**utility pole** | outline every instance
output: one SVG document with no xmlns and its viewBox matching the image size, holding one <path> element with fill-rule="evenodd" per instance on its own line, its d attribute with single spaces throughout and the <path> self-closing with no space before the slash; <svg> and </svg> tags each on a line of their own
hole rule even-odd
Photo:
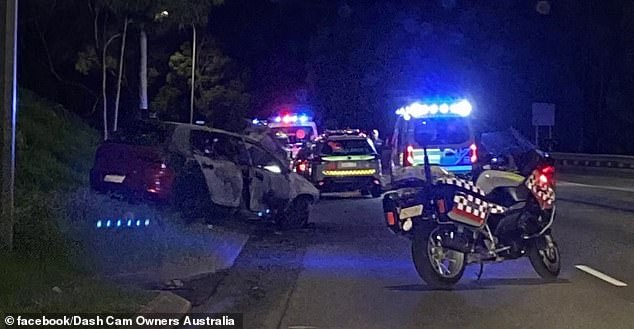
<svg viewBox="0 0 634 329">
<path fill-rule="evenodd" d="M 139 103 L 140 117 L 145 119 L 148 115 L 148 100 L 147 87 L 148 83 L 147 78 L 147 35 L 143 26 L 141 24 L 140 39 L 140 59 L 139 82 Z"/>
<path fill-rule="evenodd" d="M 196 50 L 197 46 L 196 33 L 196 28 L 195 24 L 192 24 L 193 35 L 192 50 L 192 59 L 191 78 L 191 82 L 190 105 L 190 124 L 193 124 L 194 110 L 194 101 L 195 81 L 196 59 Z"/>
<path fill-rule="evenodd" d="M 17 0 L 3 0 L 0 5 L 0 49 L 1 53 L 0 62 L 0 110 L 2 114 L 0 127 L 2 127 L 0 181 L 1 188 L 0 193 L 0 250 L 11 250 L 13 246 L 14 203 L 15 169 L 15 145 L 17 110 L 17 82 L 16 78 L 17 44 L 17 17 L 18 4 Z"/>
</svg>

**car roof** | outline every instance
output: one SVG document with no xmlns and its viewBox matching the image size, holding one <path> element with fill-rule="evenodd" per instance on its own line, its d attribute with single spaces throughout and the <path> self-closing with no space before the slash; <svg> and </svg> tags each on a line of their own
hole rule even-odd
<svg viewBox="0 0 634 329">
<path fill-rule="evenodd" d="M 243 138 L 248 141 L 254 143 L 260 143 L 256 139 L 242 134 L 231 132 L 225 130 L 198 125 L 186 123 L 172 122 L 166 121 L 165 124 L 173 125 L 177 127 L 181 127 L 183 129 L 195 130 L 199 130 L 222 134 L 232 136 L 238 138 Z"/>
</svg>

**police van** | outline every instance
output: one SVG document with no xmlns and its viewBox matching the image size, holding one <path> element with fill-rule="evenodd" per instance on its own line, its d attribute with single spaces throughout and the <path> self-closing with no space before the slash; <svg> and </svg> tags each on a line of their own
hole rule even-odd
<svg viewBox="0 0 634 329">
<path fill-rule="evenodd" d="M 477 148 L 470 119 L 472 105 L 465 99 L 452 102 L 430 103 L 421 103 L 417 102 L 401 108 L 395 112 L 398 116 L 393 134 L 389 142 L 391 150 L 390 158 L 392 180 L 397 176 L 407 172 L 407 168 L 423 166 L 424 162 L 423 146 L 416 142 L 415 135 L 423 133 L 432 137 L 429 143 L 426 147 L 430 164 L 439 166 L 445 170 L 457 175 L 468 175 L 472 172 L 473 166 L 478 160 Z"/>
<path fill-rule="evenodd" d="M 281 139 L 286 140 L 286 147 L 294 159 L 298 151 L 308 143 L 314 140 L 319 136 L 316 124 L 307 114 L 296 114 L 288 113 L 286 114 L 282 114 L 272 118 L 268 123 L 269 128 Z"/>
</svg>

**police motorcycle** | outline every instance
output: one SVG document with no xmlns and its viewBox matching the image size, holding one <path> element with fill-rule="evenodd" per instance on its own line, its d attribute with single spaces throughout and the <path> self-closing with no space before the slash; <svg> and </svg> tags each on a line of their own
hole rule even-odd
<svg viewBox="0 0 634 329">
<path fill-rule="evenodd" d="M 514 130 L 481 135 L 481 146 L 488 152 L 484 164 L 476 173 L 475 182 L 458 178 L 439 167 L 430 165 L 425 145 L 433 145 L 433 134 L 421 130 L 415 137 L 424 149 L 424 165 L 406 168 L 409 172 L 391 183 L 392 190 L 384 195 L 383 206 L 387 225 L 394 232 L 407 237 L 412 241 L 412 259 L 419 276 L 430 286 L 440 289 L 449 289 L 461 279 L 467 265 L 480 264 L 479 280 L 482 274 L 484 265 L 527 256 L 535 271 L 544 279 L 553 280 L 559 275 L 561 266 L 560 252 L 551 232 L 551 226 L 556 214 L 554 172 L 553 161 L 547 154 L 539 151 Z"/>
</svg>

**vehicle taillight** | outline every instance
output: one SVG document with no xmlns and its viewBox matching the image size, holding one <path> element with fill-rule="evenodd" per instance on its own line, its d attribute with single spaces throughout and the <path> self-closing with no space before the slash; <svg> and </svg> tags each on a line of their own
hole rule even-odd
<svg viewBox="0 0 634 329">
<path fill-rule="evenodd" d="M 546 165 L 548 166 L 542 167 L 539 171 L 540 173 L 538 179 L 539 179 L 539 183 L 543 185 L 550 184 L 554 184 L 554 181 L 555 167 L 550 165 Z"/>
<path fill-rule="evenodd" d="M 301 162 L 300 164 L 299 162 L 298 168 L 297 168 L 299 172 L 305 172 L 307 170 L 307 166 L 306 162 Z"/>
<path fill-rule="evenodd" d="M 385 217 L 387 225 L 391 227 L 396 225 L 396 220 L 394 212 L 390 211 L 385 213 Z"/>
<path fill-rule="evenodd" d="M 475 143 L 470 145 L 470 159 L 471 163 L 476 163 L 478 159 L 477 150 L 477 146 Z"/>
<path fill-rule="evenodd" d="M 164 160 L 160 162 L 156 162 L 150 167 L 151 173 L 149 179 L 148 186 L 146 190 L 151 193 L 160 193 L 163 189 L 164 177 L 168 175 L 168 170 Z"/>
<path fill-rule="evenodd" d="M 409 145 L 408 145 L 404 153 L 403 160 L 403 165 L 404 167 L 413 166 L 414 164 L 414 150 L 413 146 Z"/>
</svg>

